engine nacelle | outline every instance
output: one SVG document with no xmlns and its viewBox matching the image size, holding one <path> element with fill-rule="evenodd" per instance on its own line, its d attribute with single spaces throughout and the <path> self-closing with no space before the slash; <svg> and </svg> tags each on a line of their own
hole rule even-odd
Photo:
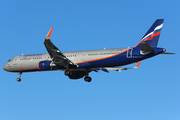
<svg viewBox="0 0 180 120">
<path fill-rule="evenodd" d="M 87 72 L 81 71 L 70 71 L 70 75 L 68 77 L 71 79 L 76 79 L 83 78 L 86 74 L 87 76 Z"/>
<path fill-rule="evenodd" d="M 56 65 L 51 62 L 53 61 L 40 61 L 38 64 L 39 71 L 40 70 L 52 70 L 50 69 Z"/>
</svg>

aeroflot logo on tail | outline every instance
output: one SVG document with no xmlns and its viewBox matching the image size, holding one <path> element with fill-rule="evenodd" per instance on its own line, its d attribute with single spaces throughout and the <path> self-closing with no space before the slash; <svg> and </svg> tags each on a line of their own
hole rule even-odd
<svg viewBox="0 0 180 120">
<path fill-rule="evenodd" d="M 156 36 L 158 35 L 152 35 L 159 32 L 158 36 L 159 35 L 161 30 L 161 29 L 163 25 L 163 22 L 162 24 L 156 27 L 153 32 L 150 33 L 143 38 L 142 39 L 141 41 L 145 40 L 149 40 L 146 38 L 150 38 L 154 36 Z"/>
</svg>

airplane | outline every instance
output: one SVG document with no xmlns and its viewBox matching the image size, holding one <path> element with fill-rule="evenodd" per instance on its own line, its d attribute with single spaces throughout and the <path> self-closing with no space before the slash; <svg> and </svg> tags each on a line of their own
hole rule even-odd
<svg viewBox="0 0 180 120">
<path fill-rule="evenodd" d="M 50 38 L 53 28 L 53 26 L 50 30 L 45 38 L 44 43 L 48 53 L 42 54 L 34 54 L 22 55 L 16 56 L 10 59 L 3 67 L 4 70 L 10 72 L 18 72 L 20 77 L 16 79 L 19 83 L 21 80 L 21 76 L 23 72 L 46 71 L 60 70 L 65 72 L 63 73 L 71 79 L 79 79 L 84 77 L 85 82 L 91 82 L 92 78 L 88 74 L 93 71 L 97 72 L 101 70 L 105 72 L 109 72 L 109 70 L 113 70 L 118 71 L 124 70 L 133 69 L 133 68 L 122 68 L 121 66 L 127 65 L 130 64 L 138 62 L 137 63 L 137 64 L 134 68 L 138 68 L 140 64 L 141 61 L 160 54 L 175 54 L 173 53 L 169 53 L 165 52 L 166 50 L 167 49 L 157 47 L 158 42 L 163 24 L 164 20 L 165 19 L 157 19 L 135 47 L 127 48 L 108 49 L 96 50 L 79 51 L 67 52 L 62 52 L 51 42 Z"/>
</svg>

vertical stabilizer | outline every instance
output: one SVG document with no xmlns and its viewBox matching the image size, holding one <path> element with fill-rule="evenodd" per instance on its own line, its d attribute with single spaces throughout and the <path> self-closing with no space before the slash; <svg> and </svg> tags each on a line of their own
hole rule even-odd
<svg viewBox="0 0 180 120">
<path fill-rule="evenodd" d="M 140 44 L 144 42 L 148 43 L 151 47 L 157 47 L 158 42 L 161 31 L 163 24 L 164 19 L 157 19 L 150 28 L 147 32 L 143 37 L 136 47 L 140 45 Z"/>
</svg>

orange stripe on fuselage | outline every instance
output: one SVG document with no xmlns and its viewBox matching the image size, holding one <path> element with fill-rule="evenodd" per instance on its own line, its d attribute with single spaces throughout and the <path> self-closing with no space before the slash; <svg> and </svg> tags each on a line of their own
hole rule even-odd
<svg viewBox="0 0 180 120">
<path fill-rule="evenodd" d="M 110 56 L 102 58 L 91 60 L 80 62 L 76 62 L 76 64 L 79 64 L 84 63 L 97 61 L 106 59 L 114 57 L 123 53 L 129 50 L 130 49 L 126 50 L 120 53 Z"/>
<path fill-rule="evenodd" d="M 21 72 L 25 71 L 38 70 L 40 69 L 36 68 L 32 68 L 30 69 L 24 69 L 12 71 L 13 72 L 18 72 L 23 71 Z"/>
</svg>

